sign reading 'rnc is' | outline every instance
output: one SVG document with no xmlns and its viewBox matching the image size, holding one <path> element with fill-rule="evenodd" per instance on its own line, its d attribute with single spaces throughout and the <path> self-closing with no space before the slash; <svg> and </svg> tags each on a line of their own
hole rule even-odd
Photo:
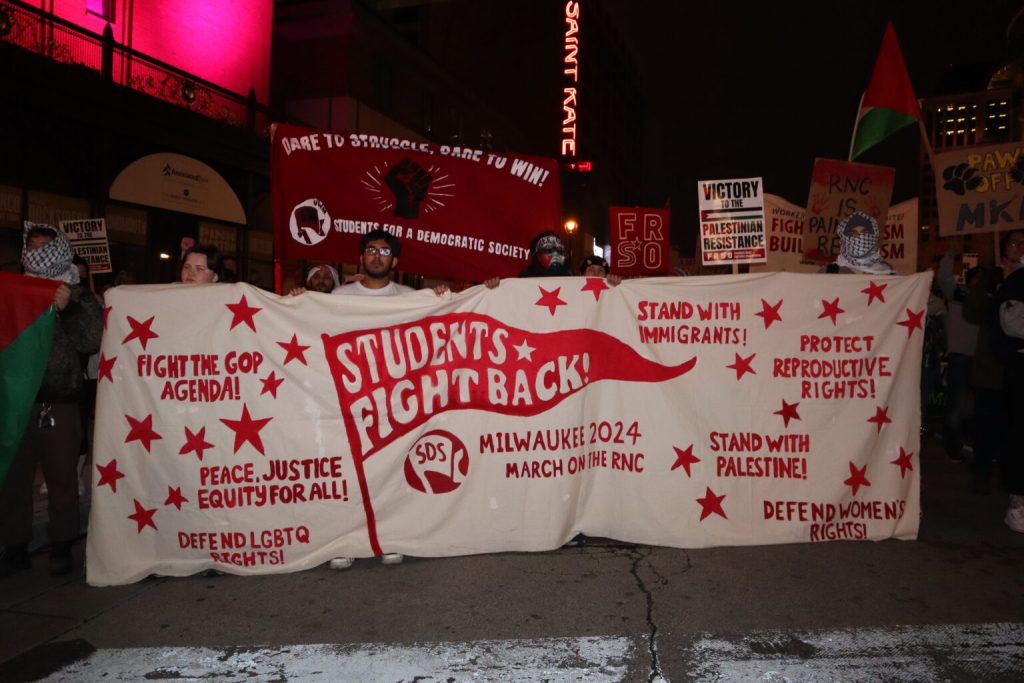
<svg viewBox="0 0 1024 683">
<path fill-rule="evenodd" d="M 402 239 L 400 270 L 428 275 L 480 281 L 497 276 L 513 276 L 528 263 L 530 240 L 541 231 L 558 229 L 561 224 L 561 196 L 557 162 L 548 159 L 354 133 L 343 135 L 279 124 L 273 128 L 271 156 L 275 251 L 279 258 L 356 262 L 360 237 L 371 230 L 384 229 Z"/>
<path fill-rule="evenodd" d="M 760 177 L 739 179 L 698 181 L 698 201 L 700 221 L 700 246 L 702 257 L 702 265 L 721 265 L 765 262 L 767 254 L 764 219 L 763 183 Z"/>
<path fill-rule="evenodd" d="M 514 279 L 439 297 L 430 290 L 389 297 L 342 297 L 313 293 L 283 298 L 243 284 L 121 286 L 108 292 L 105 334 L 100 357 L 87 579 L 93 586 L 127 583 L 154 573 L 181 576 L 211 568 L 248 575 L 301 570 L 340 556 L 365 557 L 392 552 L 435 557 L 499 551 L 540 551 L 558 547 L 578 532 L 626 541 L 682 547 L 916 537 L 919 513 L 919 373 L 928 277 L 778 274 L 638 279 L 611 288 L 600 278 Z"/>
</svg>

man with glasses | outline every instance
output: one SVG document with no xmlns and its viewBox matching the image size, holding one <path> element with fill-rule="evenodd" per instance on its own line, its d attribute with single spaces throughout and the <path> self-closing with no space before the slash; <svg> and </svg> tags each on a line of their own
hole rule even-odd
<svg viewBox="0 0 1024 683">
<path fill-rule="evenodd" d="M 348 283 L 333 290 L 333 294 L 373 296 L 389 296 L 415 291 L 410 287 L 394 282 L 391 277 L 393 271 L 397 266 L 401 248 L 398 238 L 386 231 L 377 229 L 367 233 L 360 240 L 361 265 L 364 276 L 361 280 Z"/>
</svg>

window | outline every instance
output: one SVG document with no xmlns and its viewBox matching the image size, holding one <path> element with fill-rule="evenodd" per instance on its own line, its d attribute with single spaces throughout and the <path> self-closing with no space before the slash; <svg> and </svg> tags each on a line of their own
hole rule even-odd
<svg viewBox="0 0 1024 683">
<path fill-rule="evenodd" d="M 115 23 L 115 16 L 116 0 L 86 0 L 86 10 L 87 14 L 92 14 L 101 18 L 110 23 Z"/>
</svg>

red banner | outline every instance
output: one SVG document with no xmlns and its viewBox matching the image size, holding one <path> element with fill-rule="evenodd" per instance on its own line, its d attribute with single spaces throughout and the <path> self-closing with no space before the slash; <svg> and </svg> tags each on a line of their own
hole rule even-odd
<svg viewBox="0 0 1024 683">
<path fill-rule="evenodd" d="M 610 211 L 610 241 L 611 249 L 610 270 L 616 274 L 630 276 L 663 275 L 669 271 L 669 223 L 670 213 L 668 209 L 611 206 Z"/>
<path fill-rule="evenodd" d="M 403 241 L 399 270 L 446 278 L 479 281 L 495 276 L 513 276 L 528 263 L 530 239 L 544 229 L 559 230 L 561 222 L 560 182 L 555 160 L 354 133 L 345 135 L 279 124 L 272 134 L 271 170 L 276 256 L 285 258 L 356 262 L 360 236 L 374 229 L 386 229 Z"/>
</svg>

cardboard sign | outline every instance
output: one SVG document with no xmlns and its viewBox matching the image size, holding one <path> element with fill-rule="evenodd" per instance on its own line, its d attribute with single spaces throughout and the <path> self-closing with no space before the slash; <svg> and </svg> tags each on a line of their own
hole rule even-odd
<svg viewBox="0 0 1024 683">
<path fill-rule="evenodd" d="M 700 228 L 700 245 L 703 265 L 724 265 L 748 263 L 763 263 L 767 257 L 764 217 L 763 184 L 761 177 L 736 179 L 697 181 Z"/>
<path fill-rule="evenodd" d="M 66 236 L 75 255 L 80 256 L 86 260 L 91 274 L 107 273 L 112 272 L 111 256 L 104 218 L 94 219 L 61 221 L 59 227 Z"/>
<path fill-rule="evenodd" d="M 887 167 L 820 158 L 815 161 L 807 207 L 807 221 L 804 233 L 803 251 L 806 260 L 820 265 L 834 261 L 839 252 L 839 239 L 835 231 L 842 220 L 857 211 L 862 211 L 875 219 L 882 227 L 891 201 L 895 176 L 895 169 Z"/>
</svg>

